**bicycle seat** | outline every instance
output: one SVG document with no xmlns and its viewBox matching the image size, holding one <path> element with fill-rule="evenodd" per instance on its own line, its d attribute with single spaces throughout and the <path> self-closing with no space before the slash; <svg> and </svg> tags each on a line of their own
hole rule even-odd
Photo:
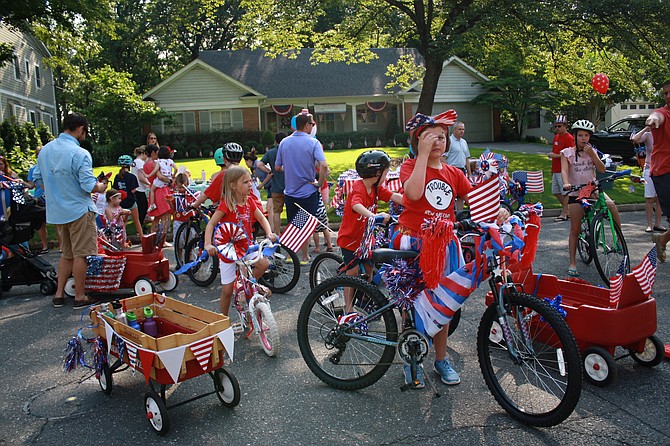
<svg viewBox="0 0 670 446">
<path fill-rule="evenodd" d="M 387 248 L 382 248 L 373 250 L 372 259 L 373 263 L 387 263 L 395 259 L 414 259 L 419 255 L 419 251 L 403 250 L 398 250 Z"/>
</svg>

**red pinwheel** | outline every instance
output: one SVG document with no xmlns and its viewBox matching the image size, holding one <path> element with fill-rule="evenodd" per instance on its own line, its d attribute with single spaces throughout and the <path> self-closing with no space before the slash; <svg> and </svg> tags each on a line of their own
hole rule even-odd
<svg viewBox="0 0 670 446">
<path fill-rule="evenodd" d="M 597 73 L 599 74 L 594 75 L 592 79 L 592 86 L 594 90 L 602 94 L 606 94 L 609 88 L 609 84 L 610 82 L 608 76 L 602 73 Z"/>
<path fill-rule="evenodd" d="M 242 228 L 234 223 L 225 222 L 218 225 L 214 231 L 214 244 L 217 248 L 220 260 L 226 263 L 232 263 L 242 258 L 246 253 L 249 246 L 249 239 Z"/>
</svg>

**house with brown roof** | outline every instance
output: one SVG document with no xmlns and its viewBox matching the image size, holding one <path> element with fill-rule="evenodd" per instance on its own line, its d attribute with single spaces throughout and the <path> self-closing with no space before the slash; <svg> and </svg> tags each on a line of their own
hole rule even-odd
<svg viewBox="0 0 670 446">
<path fill-rule="evenodd" d="M 290 130 L 290 118 L 304 108 L 310 109 L 317 121 L 319 133 L 382 131 L 393 121 L 400 128 L 415 114 L 421 90 L 420 81 L 405 91 L 390 92 L 384 87 L 392 80 L 387 74 L 387 67 L 397 62 L 402 55 L 411 55 L 418 65 L 422 63 L 422 57 L 412 48 L 372 49 L 377 57 L 368 63 L 349 64 L 342 62 L 312 64 L 312 49 L 303 49 L 293 58 L 284 57 L 270 58 L 261 50 L 217 51 L 202 51 L 199 57 L 163 81 L 144 95 L 144 99 L 153 101 L 163 109 L 174 114 L 175 120 L 171 126 L 163 122 L 152 125 L 152 130 L 160 134 L 175 132 L 208 132 L 216 130 L 268 130 L 273 132 Z M 485 91 L 478 83 L 488 78 L 455 56 L 445 61 L 435 98 L 433 114 L 452 108 L 458 112 L 459 118 L 467 124 L 466 140 L 471 141 L 492 141 L 499 126 L 496 112 L 488 106 L 472 103 L 473 98 Z"/>
</svg>

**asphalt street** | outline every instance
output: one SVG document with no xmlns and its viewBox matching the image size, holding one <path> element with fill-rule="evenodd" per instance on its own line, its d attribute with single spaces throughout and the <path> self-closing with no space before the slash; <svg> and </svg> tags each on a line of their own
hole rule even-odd
<svg viewBox="0 0 670 446">
<path fill-rule="evenodd" d="M 74 311 L 69 300 L 63 308 L 53 309 L 49 297 L 40 294 L 38 286 L 16 286 L 0 297 L 0 372 L 3 380 L 0 395 L 0 444 L 68 445 L 97 444 L 261 445 L 368 444 L 377 445 L 510 444 L 586 445 L 623 444 L 649 445 L 670 444 L 670 362 L 665 361 L 652 369 L 641 367 L 628 356 L 618 360 L 618 380 L 604 389 L 584 383 L 577 409 L 563 424 L 552 428 L 529 428 L 510 418 L 495 402 L 480 373 L 476 350 L 476 331 L 483 311 L 486 283 L 465 303 L 461 325 L 450 339 L 449 354 L 463 381 L 453 388 L 437 383 L 443 396 L 436 398 L 430 388 L 401 392 L 402 367 L 395 363 L 377 384 L 356 392 L 339 391 L 326 386 L 311 373 L 303 361 L 297 345 L 295 324 L 301 303 L 310 290 L 305 270 L 297 287 L 287 295 L 274 295 L 270 302 L 281 331 L 281 350 L 278 358 L 267 358 L 255 339 L 236 338 L 234 362 L 230 367 L 240 382 L 242 394 L 240 405 L 233 409 L 224 408 L 214 395 L 169 410 L 171 429 L 164 439 L 157 436 L 147 422 L 142 401 L 146 388 L 142 375 L 127 370 L 115 375 L 112 395 L 104 395 L 91 371 L 81 368 L 71 373 L 63 373 L 63 352 L 67 342 L 81 326 L 81 311 Z M 544 218 L 534 271 L 565 277 L 568 260 L 567 245 L 568 224 Z M 657 302 L 658 337 L 670 344 L 670 264 L 659 264 L 654 291 Z M 621 219 L 634 266 L 652 246 L 649 235 L 644 233 L 644 215 L 640 212 L 624 212 Z M 218 308 L 219 285 L 199 289 L 183 276 L 177 289 L 167 295 L 214 311 Z M 168 393 L 168 405 L 213 390 L 212 382 L 206 374 L 172 387 Z M 582 279 L 599 284 L 595 265 L 578 264 Z M 44 256 L 55 265 L 59 254 L 51 252 Z M 103 296 L 107 300 L 130 295 L 124 292 Z M 173 253 L 168 249 L 165 253 L 173 261 Z M 618 357 L 627 353 L 618 348 Z"/>
</svg>

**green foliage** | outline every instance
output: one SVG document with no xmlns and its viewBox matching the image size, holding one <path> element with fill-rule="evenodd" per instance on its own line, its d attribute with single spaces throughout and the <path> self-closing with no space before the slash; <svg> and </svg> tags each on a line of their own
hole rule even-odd
<svg viewBox="0 0 670 446">
<path fill-rule="evenodd" d="M 54 139 L 50 129 L 43 121 L 40 121 L 36 129 L 39 137 L 39 145 L 45 145 L 50 141 Z"/>
<path fill-rule="evenodd" d="M 23 123 L 23 128 L 25 132 L 27 141 L 27 146 L 26 151 L 31 150 L 34 152 L 37 146 L 42 144 L 38 133 L 34 125 L 30 122 Z"/>
<path fill-rule="evenodd" d="M 383 132 L 377 131 L 365 131 L 363 132 L 342 132 L 320 133 L 316 136 L 321 142 L 326 150 L 338 149 L 359 148 L 374 147 L 377 140 L 385 140 Z"/>
<path fill-rule="evenodd" d="M 36 158 L 33 151 L 32 153 L 26 153 L 21 150 L 12 150 L 7 155 L 7 159 L 13 171 L 14 171 L 25 179 L 26 174 L 32 165 L 34 165 L 36 161 Z"/>
<path fill-rule="evenodd" d="M 409 133 L 397 133 L 393 136 L 393 140 L 397 146 L 409 147 Z"/>
<path fill-rule="evenodd" d="M 5 150 L 4 154 L 12 150 L 18 144 L 18 140 L 16 132 L 16 127 L 13 118 L 11 118 L 4 121 L 0 124 L 0 137 L 3 141 L 3 146 Z"/>
<path fill-rule="evenodd" d="M 214 147 L 210 144 L 204 143 L 206 144 L 203 144 L 199 147 L 201 148 L 203 157 L 209 157 L 213 156 Z"/>
<path fill-rule="evenodd" d="M 257 149 L 262 146 L 261 145 L 257 140 L 249 140 L 242 144 L 242 145 L 246 153 L 252 149 Z"/>
<path fill-rule="evenodd" d="M 261 140 L 260 141 L 262 146 L 265 148 L 271 147 L 274 143 L 275 142 L 275 138 L 274 134 L 270 131 L 268 130 L 264 132 L 263 132 L 261 136 Z"/>
<path fill-rule="evenodd" d="M 0 67 L 4 66 L 6 62 L 10 61 L 13 55 L 13 47 L 10 43 L 0 42 Z"/>
</svg>

